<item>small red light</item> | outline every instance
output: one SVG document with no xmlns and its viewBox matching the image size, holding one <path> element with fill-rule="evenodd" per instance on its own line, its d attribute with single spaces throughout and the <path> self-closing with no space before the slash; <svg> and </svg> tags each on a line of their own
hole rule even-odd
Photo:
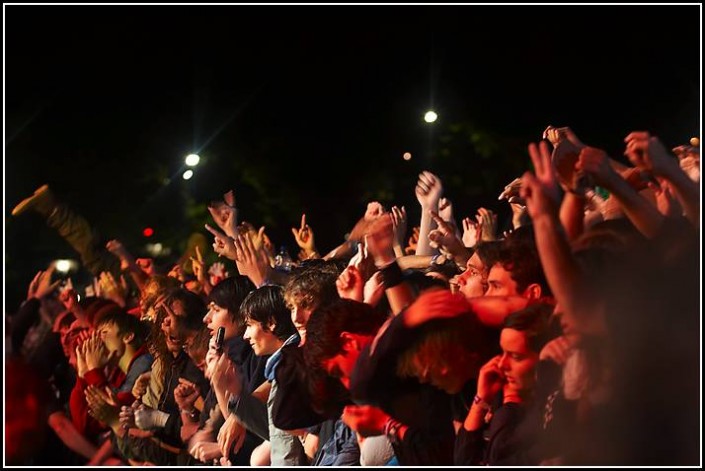
<svg viewBox="0 0 705 471">
<path fill-rule="evenodd" d="M 143 230 L 143 235 L 146 237 L 150 237 L 154 234 L 154 230 L 152 228 L 148 227 Z"/>
</svg>

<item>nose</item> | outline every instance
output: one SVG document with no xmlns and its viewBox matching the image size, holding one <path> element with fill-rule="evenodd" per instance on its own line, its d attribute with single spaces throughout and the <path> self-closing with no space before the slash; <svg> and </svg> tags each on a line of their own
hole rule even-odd
<svg viewBox="0 0 705 471">
<path fill-rule="evenodd" d="M 507 370 L 507 358 L 508 358 L 507 354 L 502 354 L 498 362 L 498 368 L 501 370 Z"/>
<path fill-rule="evenodd" d="M 203 319 L 203 322 L 206 324 L 208 324 L 210 320 L 211 316 L 211 310 L 208 310 L 206 314 Z"/>
</svg>

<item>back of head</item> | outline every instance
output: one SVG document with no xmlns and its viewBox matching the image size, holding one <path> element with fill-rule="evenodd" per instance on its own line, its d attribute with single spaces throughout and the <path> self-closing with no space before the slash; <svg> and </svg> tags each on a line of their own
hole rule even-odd
<svg viewBox="0 0 705 471">
<path fill-rule="evenodd" d="M 504 321 L 503 328 L 508 328 L 523 332 L 527 339 L 527 344 L 532 351 L 538 353 L 546 343 L 556 337 L 556 333 L 550 328 L 551 324 L 550 321 L 554 308 L 551 304 L 536 303 L 528 306 L 507 316 Z"/>
<path fill-rule="evenodd" d="M 469 312 L 451 318 L 437 319 L 421 324 L 416 333 L 417 341 L 400 355 L 397 365 L 397 375 L 404 377 L 420 377 L 420 370 L 435 365 L 448 365 L 459 362 L 471 369 L 475 369 L 479 371 L 479 367 L 498 351 L 497 332 L 482 325 L 473 313 Z"/>
<path fill-rule="evenodd" d="M 296 273 L 290 278 L 285 287 L 285 299 L 297 301 L 300 304 L 307 307 L 313 307 L 325 305 L 339 298 L 335 283 L 339 274 L 335 269 L 326 265 L 314 266 Z"/>
<path fill-rule="evenodd" d="M 236 275 L 223 280 L 213 288 L 208 298 L 209 302 L 212 302 L 219 306 L 228 310 L 233 319 L 238 315 L 242 303 L 249 293 L 255 289 L 254 284 L 250 281 L 248 277 L 240 275 Z"/>
<path fill-rule="evenodd" d="M 532 226 L 522 226 L 515 231 L 508 235 L 504 242 L 504 246 L 498 256 L 499 258 L 498 262 L 509 272 L 511 277 L 517 284 L 517 291 L 522 292 L 531 284 L 538 284 L 541 288 L 541 297 L 551 296 L 551 291 L 545 276 L 536 245 Z"/>
<path fill-rule="evenodd" d="M 193 332 L 199 331 L 203 326 L 203 318 L 207 311 L 206 305 L 202 298 L 194 293 L 185 289 L 177 289 L 168 299 L 168 303 L 174 311 L 181 327 Z"/>
<path fill-rule="evenodd" d="M 347 299 L 339 299 L 329 304 L 322 306 L 314 311 L 309 318 L 307 326 L 307 336 L 308 340 L 304 346 L 304 357 L 308 366 L 312 369 L 320 369 L 323 361 L 330 358 L 342 352 L 343 341 L 340 335 L 344 332 L 360 335 L 374 336 L 382 325 L 387 319 L 387 315 L 376 310 L 367 304 Z"/>
</svg>

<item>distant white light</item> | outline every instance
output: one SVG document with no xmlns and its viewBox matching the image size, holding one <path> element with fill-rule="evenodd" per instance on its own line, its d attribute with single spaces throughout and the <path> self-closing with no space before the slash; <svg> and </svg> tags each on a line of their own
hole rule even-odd
<svg viewBox="0 0 705 471">
<path fill-rule="evenodd" d="M 697 137 L 692 137 L 690 140 L 690 145 L 694 147 L 699 147 L 699 138 Z"/>
<path fill-rule="evenodd" d="M 200 161 L 200 156 L 196 154 L 191 154 L 187 156 L 186 155 L 185 161 L 186 165 L 192 167 L 197 166 Z"/>
<path fill-rule="evenodd" d="M 407 161 L 411 160 L 412 156 L 411 153 L 407 152 L 406 151 L 403 155 L 403 159 L 406 161 Z"/>
<path fill-rule="evenodd" d="M 436 121 L 438 117 L 438 115 L 433 111 L 427 111 L 424 116 L 424 120 L 428 123 L 432 123 Z"/>
<path fill-rule="evenodd" d="M 186 170 L 183 174 L 182 176 L 184 180 L 188 180 L 193 177 L 194 172 L 191 170 Z"/>
<path fill-rule="evenodd" d="M 156 257 L 164 254 L 165 251 L 163 245 L 160 243 L 155 243 L 153 244 L 146 244 L 145 248 L 146 248 L 147 252 L 153 257 Z"/>
<path fill-rule="evenodd" d="M 77 293 L 77 301 L 79 302 L 81 301 L 81 297 L 80 294 Z"/>
<path fill-rule="evenodd" d="M 80 264 L 76 260 L 70 259 L 58 259 L 53 261 L 53 266 L 57 272 L 65 274 L 78 270 Z"/>
<path fill-rule="evenodd" d="M 70 260 L 66 260 L 60 259 L 62 260 L 56 260 L 55 265 L 56 270 L 61 273 L 67 273 L 69 272 L 71 268 L 71 264 Z"/>
</svg>

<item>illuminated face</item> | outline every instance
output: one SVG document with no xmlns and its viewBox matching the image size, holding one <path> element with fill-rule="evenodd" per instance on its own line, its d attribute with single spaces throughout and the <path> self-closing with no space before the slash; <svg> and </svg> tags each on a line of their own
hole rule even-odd
<svg viewBox="0 0 705 471">
<path fill-rule="evenodd" d="M 505 328 L 501 331 L 500 342 L 500 346 L 503 352 L 498 363 L 498 367 L 504 374 L 507 384 L 518 392 L 529 391 L 533 388 L 535 381 L 534 371 L 540 355 L 536 352 L 532 351 L 529 347 L 525 333 L 511 328 Z"/>
<path fill-rule="evenodd" d="M 504 268 L 501 263 L 497 263 L 490 269 L 488 277 L 488 288 L 485 294 L 487 296 L 520 296 L 523 294 L 518 292 L 517 284 L 511 277 L 511 273 Z"/>
<path fill-rule="evenodd" d="M 115 352 L 116 358 L 121 358 L 124 354 L 126 349 L 126 345 L 123 339 L 123 336 L 119 334 L 117 325 L 113 322 L 108 322 L 99 326 L 99 331 L 100 337 L 108 352 L 109 357 Z"/>
<path fill-rule="evenodd" d="M 234 322 L 228 309 L 220 306 L 213 302 L 208 305 L 209 309 L 203 319 L 203 321 L 211 332 L 211 336 L 214 336 L 220 326 L 225 328 L 225 334 L 224 338 L 227 340 L 236 337 L 239 333 L 239 326 Z"/>
<path fill-rule="evenodd" d="M 317 307 L 309 296 L 291 296 L 287 295 L 285 299 L 287 306 L 291 312 L 291 318 L 294 325 L 301 338 L 301 345 L 305 343 L 306 325 L 312 313 Z"/>
<path fill-rule="evenodd" d="M 179 329 L 179 315 L 185 315 L 182 307 L 179 302 L 173 302 L 169 307 L 165 306 L 166 312 L 167 313 L 162 322 L 161 328 L 165 336 L 166 344 L 169 351 L 175 356 L 182 350 L 184 344 L 185 338 L 184 334 Z"/>
<path fill-rule="evenodd" d="M 477 253 L 474 253 L 468 261 L 466 270 L 462 273 L 451 280 L 451 285 L 457 285 L 457 290 L 463 294 L 467 298 L 483 296 L 487 288 L 487 275 L 486 268 Z"/>
<path fill-rule="evenodd" d="M 254 352 L 257 356 L 269 355 L 275 352 L 283 343 L 272 331 L 273 327 L 269 330 L 263 328 L 262 323 L 250 318 L 246 322 L 246 329 L 243 338 L 250 343 Z"/>
</svg>

